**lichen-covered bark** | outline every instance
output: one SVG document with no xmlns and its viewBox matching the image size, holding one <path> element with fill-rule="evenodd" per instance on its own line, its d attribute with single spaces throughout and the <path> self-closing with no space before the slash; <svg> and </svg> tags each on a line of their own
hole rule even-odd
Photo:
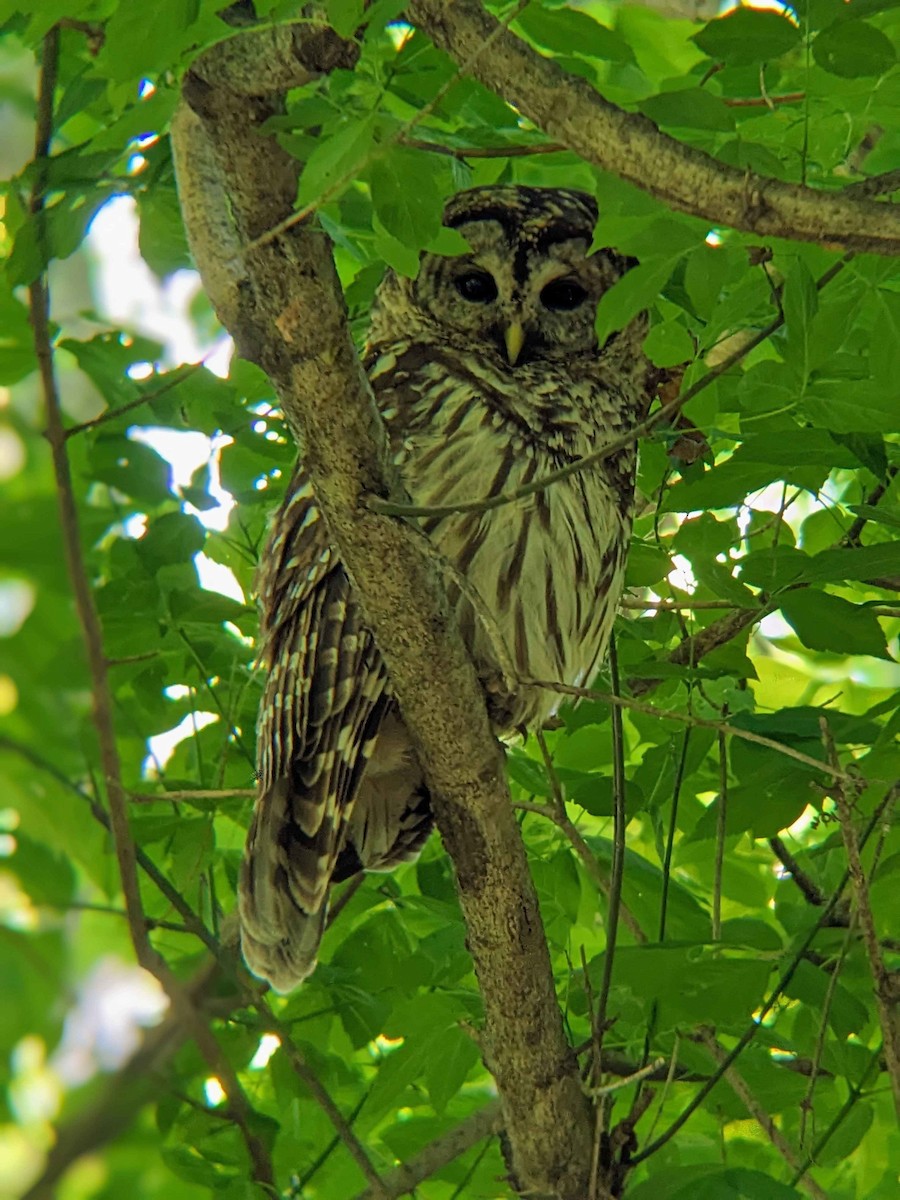
<svg viewBox="0 0 900 1200">
<path fill-rule="evenodd" d="M 410 0 L 407 15 L 467 73 L 511 103 L 555 141 L 561 142 L 586 160 L 637 185 L 672 208 L 765 237 L 786 237 L 841 249 L 900 255 L 900 207 L 772 180 L 733 168 L 664 134 L 646 116 L 626 112 L 601 97 L 587 82 L 566 72 L 505 29 L 474 0 Z"/>
<path fill-rule="evenodd" d="M 329 242 L 322 232 L 305 223 L 246 249 L 252 241 L 291 214 L 299 166 L 259 126 L 281 106 L 278 94 L 252 94 L 258 55 L 266 65 L 259 78 L 286 84 L 341 61 L 341 45 L 319 31 L 322 60 L 257 31 L 206 52 L 184 79 L 184 100 L 172 128 L 180 194 L 191 246 L 212 302 L 243 355 L 266 369 L 303 451 L 306 469 L 391 674 L 392 682 L 432 791 L 438 825 L 454 863 L 469 941 L 485 1004 L 484 1051 L 497 1082 L 516 1181 L 523 1191 L 574 1200 L 586 1197 L 593 1126 L 572 1051 L 566 1043 L 535 894 L 506 785 L 502 754 L 489 728 L 483 697 L 448 608 L 438 570 L 412 530 L 365 507 L 366 495 L 390 496 L 395 488 L 371 394 L 352 347 Z"/>
</svg>

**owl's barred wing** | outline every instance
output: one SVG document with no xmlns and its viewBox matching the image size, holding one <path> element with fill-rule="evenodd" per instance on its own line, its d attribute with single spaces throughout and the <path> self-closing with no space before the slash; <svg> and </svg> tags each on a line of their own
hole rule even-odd
<svg viewBox="0 0 900 1200">
<path fill-rule="evenodd" d="M 250 968 L 282 991 L 290 990 L 312 971 L 326 913 L 328 889 L 365 767 L 390 702 L 383 663 L 354 598 L 349 579 L 329 539 L 325 523 L 306 479 L 298 470 L 277 517 L 262 562 L 260 589 L 263 614 L 261 660 L 268 672 L 258 728 L 259 793 L 247 845 L 239 891 L 243 952 Z"/>
</svg>

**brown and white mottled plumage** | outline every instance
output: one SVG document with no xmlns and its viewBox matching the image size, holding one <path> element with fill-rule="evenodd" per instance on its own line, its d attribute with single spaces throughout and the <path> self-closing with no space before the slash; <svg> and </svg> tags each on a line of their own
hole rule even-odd
<svg viewBox="0 0 900 1200">
<path fill-rule="evenodd" d="M 591 196 L 563 189 L 487 186 L 458 194 L 447 206 L 444 223 L 461 231 L 473 250 L 460 258 L 424 254 L 416 281 L 387 273 L 374 307 L 365 364 L 403 481 L 415 504 L 443 505 L 509 490 L 584 456 L 640 419 L 646 406 L 647 364 L 639 351 L 644 329 L 641 318 L 598 348 L 594 331 L 596 303 L 629 264 L 608 250 L 588 255 L 597 209 Z M 431 829 L 430 799 L 391 692 L 386 671 L 302 470 L 298 467 L 276 519 L 261 563 L 261 658 L 268 671 L 257 740 L 260 788 L 240 884 L 241 943 L 248 966 L 282 992 L 297 986 L 314 968 L 331 885 L 361 869 L 388 870 L 418 854 Z M 513 505 L 424 521 L 423 529 L 469 586 L 447 580 L 466 642 L 483 679 L 493 679 L 512 663 L 514 695 L 495 721 L 498 733 L 539 725 L 553 708 L 553 695 L 522 680 L 588 681 L 603 659 L 621 588 L 633 509 L 634 449 L 627 449 Z"/>
</svg>

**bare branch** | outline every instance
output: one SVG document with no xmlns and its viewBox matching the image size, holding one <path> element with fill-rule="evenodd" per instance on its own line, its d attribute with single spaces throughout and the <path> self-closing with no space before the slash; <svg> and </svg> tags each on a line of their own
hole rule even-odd
<svg viewBox="0 0 900 1200">
<path fill-rule="evenodd" d="M 459 0 L 449 5 L 440 0 L 412 0 L 408 7 L 410 19 L 459 64 L 467 63 L 466 72 L 513 105 L 556 142 L 566 145 L 586 161 L 614 173 L 644 189 L 671 208 L 765 237 L 785 237 L 845 249 L 893 255 L 900 253 L 900 210 L 866 199 L 855 199 L 841 193 L 819 191 L 763 177 L 728 165 L 671 138 L 640 114 L 628 113 L 602 98 L 586 81 L 569 74 L 506 30 L 497 35 L 497 23 L 476 0 Z M 472 53 L 490 38 L 494 41 L 490 55 L 478 56 Z"/>
</svg>

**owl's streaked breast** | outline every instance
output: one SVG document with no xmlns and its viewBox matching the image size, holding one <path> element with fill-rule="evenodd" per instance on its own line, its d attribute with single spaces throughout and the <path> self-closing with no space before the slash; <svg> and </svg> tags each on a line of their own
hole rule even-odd
<svg viewBox="0 0 900 1200">
<path fill-rule="evenodd" d="M 577 473 L 528 497 L 488 511 L 422 520 L 424 531 L 479 595 L 487 622 L 449 577 L 448 591 L 457 604 L 463 636 L 482 674 L 511 662 L 519 679 L 559 680 L 570 684 L 588 680 L 600 664 L 618 603 L 630 530 L 634 452 L 628 449 L 592 469 Z M 533 364 L 505 373 L 477 355 L 459 361 L 444 348 L 397 344 L 380 348 L 370 361 L 370 379 L 387 425 L 396 462 L 408 492 L 417 505 L 445 505 L 514 490 L 586 454 L 625 429 L 637 410 L 637 393 L 628 380 L 606 388 L 590 373 L 569 372 L 563 387 L 553 364 Z M 532 725 L 551 713 L 556 699 L 547 689 L 520 688 L 509 726 Z M 497 637 L 502 639 L 504 655 L 496 652 Z"/>
</svg>

